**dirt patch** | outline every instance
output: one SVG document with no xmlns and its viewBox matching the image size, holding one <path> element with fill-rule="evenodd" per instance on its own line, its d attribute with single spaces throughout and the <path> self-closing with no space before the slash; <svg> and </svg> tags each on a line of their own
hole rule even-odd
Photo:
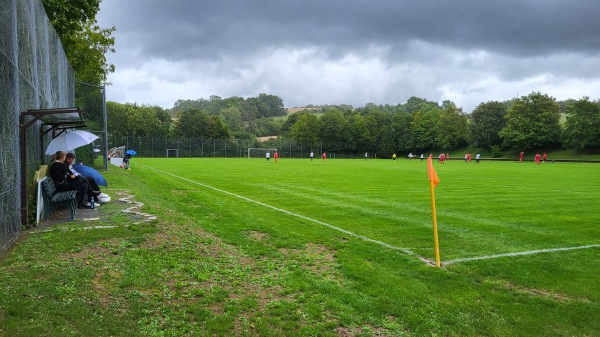
<svg viewBox="0 0 600 337">
<path fill-rule="evenodd" d="M 257 241 L 265 241 L 269 239 L 270 237 L 271 236 L 267 233 L 255 231 L 251 231 L 246 235 L 250 238 Z"/>
<path fill-rule="evenodd" d="M 547 298 L 561 302 L 572 301 L 576 301 L 589 302 L 589 300 L 585 299 L 569 297 L 568 295 L 557 293 L 551 292 L 547 290 L 533 288 L 529 288 L 518 286 L 508 282 L 503 282 L 502 285 L 506 288 L 515 292 L 532 296 L 542 297 Z"/>
<path fill-rule="evenodd" d="M 327 247 L 323 244 L 307 243 L 305 249 L 301 250 L 292 250 L 282 249 L 278 250 L 288 258 L 295 258 L 302 266 L 316 274 L 322 276 L 327 276 L 332 278 L 336 276 L 335 265 L 336 267 L 335 255 L 336 251 Z"/>
<path fill-rule="evenodd" d="M 387 336 L 385 328 L 376 327 L 369 325 L 365 325 L 361 327 L 337 327 L 335 330 L 337 335 L 343 337 L 351 337 L 359 335 L 362 335 L 366 333 L 370 333 L 370 335 L 376 336 L 380 336 L 384 337 Z"/>
</svg>

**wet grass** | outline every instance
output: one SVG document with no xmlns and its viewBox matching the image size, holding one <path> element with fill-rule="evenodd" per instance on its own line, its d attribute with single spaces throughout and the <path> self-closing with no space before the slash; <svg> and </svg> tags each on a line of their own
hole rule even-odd
<svg viewBox="0 0 600 337">
<path fill-rule="evenodd" d="M 135 159 L 133 171 L 113 169 L 108 173 L 114 203 L 101 207 L 101 221 L 92 224 L 119 226 L 111 229 L 83 229 L 92 223 L 75 222 L 59 226 L 50 232 L 30 233 L 0 264 L 0 336 L 65 335 L 234 336 L 355 336 L 492 335 L 555 336 L 594 335 L 599 329 L 600 290 L 597 286 L 600 249 L 596 248 L 456 263 L 438 269 L 427 266 L 419 258 L 327 227 L 323 223 L 394 246 L 408 249 L 425 258 L 433 259 L 430 209 L 425 162 L 369 160 L 283 160 L 276 164 L 257 159 Z M 442 181 L 436 188 L 442 260 L 541 249 L 600 244 L 598 193 L 600 174 L 595 165 L 575 164 L 462 163 L 462 160 L 435 166 Z M 147 222 L 119 211 L 130 206 L 119 202 L 114 196 L 126 188 L 146 205 L 141 209 L 160 218 Z M 165 172 L 186 178 L 176 179 Z"/>
</svg>

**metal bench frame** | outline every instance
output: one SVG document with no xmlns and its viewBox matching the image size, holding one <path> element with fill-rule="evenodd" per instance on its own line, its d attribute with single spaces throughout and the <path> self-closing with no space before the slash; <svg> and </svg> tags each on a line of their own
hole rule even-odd
<svg viewBox="0 0 600 337">
<path fill-rule="evenodd" d="M 55 184 L 52 178 L 46 177 L 42 182 L 42 191 L 44 202 L 44 215 L 43 220 L 48 220 L 49 216 L 56 206 L 63 205 L 67 205 L 70 213 L 71 220 L 75 220 L 75 214 L 77 214 L 77 190 L 72 190 L 57 192 Z"/>
</svg>

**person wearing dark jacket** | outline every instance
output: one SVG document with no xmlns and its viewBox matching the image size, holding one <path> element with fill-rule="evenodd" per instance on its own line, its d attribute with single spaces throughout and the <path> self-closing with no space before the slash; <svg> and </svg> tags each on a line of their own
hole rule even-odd
<svg viewBox="0 0 600 337">
<path fill-rule="evenodd" d="M 50 167 L 50 177 L 54 180 L 57 191 L 78 190 L 78 194 L 79 205 L 85 207 L 92 207 L 88 199 L 87 191 L 89 187 L 87 180 L 85 182 L 81 181 L 74 175 L 65 166 L 66 153 L 58 150 L 54 156 L 54 161 Z"/>
<path fill-rule="evenodd" d="M 101 193 L 100 188 L 96 181 L 93 177 L 89 176 L 85 176 L 77 172 L 74 172 L 71 167 L 76 157 L 74 153 L 67 153 L 66 158 L 63 164 L 66 168 L 67 172 L 71 175 L 74 175 L 76 180 L 81 184 L 87 184 L 88 188 L 87 187 L 86 193 L 88 197 L 87 201 L 91 202 L 93 197 L 96 204 L 99 204 L 99 200 L 98 197 Z"/>
</svg>

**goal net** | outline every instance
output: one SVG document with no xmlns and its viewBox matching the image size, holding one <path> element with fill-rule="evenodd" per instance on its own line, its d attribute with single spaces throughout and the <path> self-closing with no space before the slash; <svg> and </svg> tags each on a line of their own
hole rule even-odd
<svg viewBox="0 0 600 337">
<path fill-rule="evenodd" d="M 109 158 L 123 158 L 125 153 L 125 146 L 120 146 L 122 147 L 114 147 L 108 150 L 108 154 Z"/>
<path fill-rule="evenodd" d="M 271 156 L 271 158 L 277 149 L 256 148 L 248 148 L 248 158 L 265 158 L 267 152 L 270 152 Z"/>
<path fill-rule="evenodd" d="M 179 156 L 179 150 L 177 149 L 167 149 L 167 158 L 178 158 Z"/>
</svg>

